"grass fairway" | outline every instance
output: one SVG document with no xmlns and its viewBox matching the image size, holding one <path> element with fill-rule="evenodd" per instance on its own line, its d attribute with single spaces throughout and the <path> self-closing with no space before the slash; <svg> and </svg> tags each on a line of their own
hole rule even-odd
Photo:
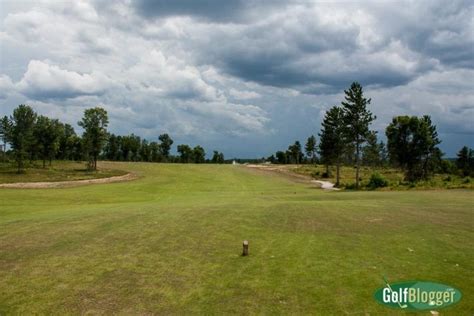
<svg viewBox="0 0 474 316">
<path fill-rule="evenodd" d="M 471 315 L 474 311 L 474 209 L 474 193 L 468 190 L 381 192 L 327 192 L 290 181 L 277 175 L 265 174 L 241 166 L 120 163 L 102 164 L 107 168 L 129 170 L 141 175 L 140 179 L 130 182 L 59 189 L 28 190 L 0 189 L 0 314 L 182 314 L 263 313 L 343 315 L 375 315 L 400 314 L 375 303 L 373 292 L 383 285 L 382 275 L 393 281 L 418 279 L 436 281 L 457 287 L 465 295 L 459 304 L 443 311 L 442 315 Z M 240 257 L 241 244 L 244 239 L 250 240 L 250 257 Z"/>
</svg>

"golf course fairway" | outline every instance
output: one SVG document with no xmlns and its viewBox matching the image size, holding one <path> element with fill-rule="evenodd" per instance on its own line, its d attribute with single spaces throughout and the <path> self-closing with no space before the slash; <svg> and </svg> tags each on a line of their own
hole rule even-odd
<svg viewBox="0 0 474 316">
<path fill-rule="evenodd" d="M 244 166 L 136 163 L 101 163 L 102 167 L 129 171 L 137 175 L 138 179 L 126 182 L 53 189 L 0 189 L 0 314 L 124 314 L 304 314 L 327 315 L 398 315 L 402 312 L 379 305 L 373 297 L 375 291 L 384 285 L 384 275 L 389 281 L 425 280 L 452 285 L 462 292 L 463 299 L 456 305 L 440 311 L 441 315 L 471 315 L 474 311 L 474 193 L 469 190 L 445 190 L 389 192 L 368 191 L 360 192 L 322 190 L 275 174 L 259 172 Z M 243 239 L 249 241 L 249 257 L 241 257 Z"/>
</svg>

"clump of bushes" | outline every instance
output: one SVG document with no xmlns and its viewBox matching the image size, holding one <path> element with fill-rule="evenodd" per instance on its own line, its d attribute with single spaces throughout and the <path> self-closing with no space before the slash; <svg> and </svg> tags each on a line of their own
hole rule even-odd
<svg viewBox="0 0 474 316">
<path fill-rule="evenodd" d="M 388 181 L 382 176 L 378 173 L 373 173 L 370 178 L 368 183 L 367 186 L 370 189 L 375 189 L 379 188 L 386 187 L 389 185 Z"/>
<path fill-rule="evenodd" d="M 355 183 L 346 183 L 348 184 L 343 184 L 342 187 L 343 187 L 347 190 L 355 190 L 356 188 L 356 187 Z"/>
<path fill-rule="evenodd" d="M 323 178 L 330 178 L 331 176 L 331 172 L 323 172 L 321 176 Z"/>
<path fill-rule="evenodd" d="M 314 178 L 318 178 L 320 175 L 320 171 L 315 171 L 311 173 L 311 176 Z"/>
</svg>

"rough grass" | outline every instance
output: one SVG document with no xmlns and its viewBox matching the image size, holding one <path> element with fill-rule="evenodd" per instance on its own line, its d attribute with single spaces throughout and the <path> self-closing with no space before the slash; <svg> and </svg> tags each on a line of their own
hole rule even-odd
<svg viewBox="0 0 474 316">
<path fill-rule="evenodd" d="M 0 163 L 0 183 L 33 182 L 51 182 L 64 181 L 85 180 L 124 175 L 126 172 L 122 170 L 106 169 L 100 169 L 96 171 L 90 171 L 86 169 L 86 162 L 59 161 L 53 161 L 52 165 L 42 169 L 42 162 L 36 162 L 26 167 L 22 173 L 18 174 L 16 166 L 11 163 Z"/>
<path fill-rule="evenodd" d="M 219 165 L 184 165 L 107 163 L 104 168 L 129 170 L 141 175 L 140 179 L 130 182 L 46 190 L 0 189 L 0 314 L 234 314 L 400 315 L 374 302 L 373 292 L 383 285 L 382 275 L 393 281 L 418 279 L 436 281 L 458 287 L 465 296 L 458 305 L 443 311 L 443 315 L 470 315 L 474 310 L 474 296 L 473 193 L 467 190 L 381 192 L 327 192 L 290 181 L 278 175 L 258 173 L 241 166 Z M 250 257 L 240 257 L 243 239 L 250 240 Z"/>
<path fill-rule="evenodd" d="M 378 190 L 397 190 L 420 189 L 474 189 L 474 180 L 469 177 L 460 177 L 459 175 L 439 174 L 434 175 L 431 179 L 411 183 L 404 180 L 404 175 L 400 170 L 392 168 L 383 168 L 361 167 L 360 171 L 361 189 L 364 189 L 368 183 L 373 173 L 378 173 L 388 180 L 388 186 Z M 336 169 L 334 166 L 330 167 L 330 175 L 328 179 L 321 176 L 327 171 L 325 165 L 293 165 L 288 168 L 297 173 L 311 176 L 317 179 L 330 181 L 335 183 L 336 179 Z M 351 166 L 342 166 L 340 170 L 340 179 L 341 187 L 352 187 L 355 183 L 355 168 Z"/>
</svg>

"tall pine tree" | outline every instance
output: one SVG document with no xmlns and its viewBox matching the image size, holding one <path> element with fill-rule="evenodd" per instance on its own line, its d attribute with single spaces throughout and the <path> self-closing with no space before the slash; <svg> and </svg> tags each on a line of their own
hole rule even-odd
<svg viewBox="0 0 474 316">
<path fill-rule="evenodd" d="M 328 166 L 332 164 L 336 164 L 336 186 L 339 186 L 340 174 L 340 167 L 343 155 L 346 148 L 345 135 L 345 127 L 343 121 L 343 116 L 344 114 L 342 108 L 335 106 L 328 111 L 326 113 L 322 123 L 322 128 L 320 134 L 319 133 L 320 138 L 319 151 L 323 162 L 326 166 L 327 170 L 326 172 L 329 173 L 329 169 Z"/>
<path fill-rule="evenodd" d="M 355 152 L 356 178 L 356 188 L 359 188 L 359 176 L 362 145 L 366 142 L 370 134 L 369 127 L 372 121 L 374 121 L 376 117 L 366 108 L 371 103 L 371 99 L 364 98 L 362 86 L 355 81 L 348 90 L 344 90 L 345 94 L 345 101 L 341 102 L 344 113 L 345 137 L 348 142 L 352 144 Z"/>
</svg>

